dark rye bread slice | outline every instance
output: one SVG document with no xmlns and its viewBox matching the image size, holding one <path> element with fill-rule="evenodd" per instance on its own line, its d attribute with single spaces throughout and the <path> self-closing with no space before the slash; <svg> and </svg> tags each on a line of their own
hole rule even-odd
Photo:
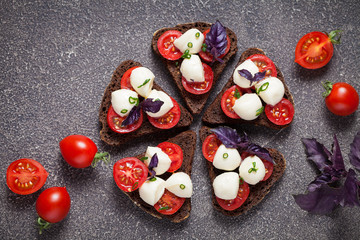
<svg viewBox="0 0 360 240">
<path fill-rule="evenodd" d="M 211 90 L 205 94 L 197 95 L 190 93 L 183 88 L 182 81 L 182 76 L 180 72 L 180 68 L 182 60 L 182 58 L 174 61 L 168 60 L 162 57 L 157 47 L 157 42 L 160 36 L 165 32 L 169 30 L 177 30 L 183 33 L 192 28 L 195 28 L 202 32 L 203 32 L 211 27 L 211 23 L 199 22 L 195 22 L 191 23 L 180 24 L 174 27 L 162 28 L 158 30 L 153 34 L 152 43 L 152 47 L 154 52 L 162 59 L 176 84 L 179 89 L 182 96 L 185 102 L 191 113 L 196 114 L 200 113 L 204 107 L 208 98 L 211 93 Z M 207 63 L 212 69 L 214 74 L 213 87 L 216 82 L 231 58 L 231 57 L 235 55 L 237 51 L 237 37 L 235 33 L 230 29 L 226 28 L 227 33 L 230 39 L 230 49 L 228 53 L 223 57 L 223 64 L 217 61 L 213 63 Z"/>
<path fill-rule="evenodd" d="M 263 126 L 274 129 L 282 129 L 288 127 L 291 123 L 284 125 L 277 125 L 268 120 L 264 111 L 259 117 L 254 120 L 248 121 L 240 119 L 232 119 L 225 115 L 221 108 L 221 100 L 222 96 L 226 90 L 236 84 L 233 82 L 233 78 L 232 74 L 231 77 L 226 84 L 222 90 L 215 99 L 206 110 L 202 118 L 203 123 L 210 126 L 221 125 L 255 124 L 253 125 Z M 256 48 L 250 48 L 243 52 L 237 65 L 238 66 L 243 62 L 250 56 L 256 54 L 261 54 L 265 55 L 265 52 L 263 50 Z M 285 87 L 285 91 L 284 98 L 288 99 L 294 106 L 294 101 L 288 87 L 285 82 L 284 77 L 282 73 L 279 68 L 275 64 L 277 72 L 277 77 L 283 82 Z"/>
<path fill-rule="evenodd" d="M 160 219 L 164 218 L 168 219 L 173 222 L 178 223 L 185 220 L 190 216 L 191 208 L 191 199 L 187 197 L 183 205 L 177 212 L 172 215 L 165 215 L 161 214 L 152 206 L 146 203 L 141 199 L 139 195 L 139 191 L 135 191 L 133 192 L 124 192 L 135 204 L 143 210 L 155 217 Z M 175 172 L 184 172 L 191 176 L 193 159 L 195 151 L 196 145 L 196 133 L 191 130 L 183 132 L 176 136 L 167 140 L 167 142 L 175 143 L 181 147 L 183 151 L 184 156 L 182 166 Z M 165 180 L 171 176 L 171 173 L 166 172 L 168 173 L 158 176 Z M 140 158 L 145 157 L 145 152 L 135 157 Z"/>
<path fill-rule="evenodd" d="M 237 209 L 233 211 L 228 211 L 224 209 L 217 203 L 213 188 L 212 189 L 212 202 L 215 209 L 216 209 L 225 215 L 232 216 L 237 216 L 245 213 L 255 206 L 260 203 L 265 196 L 270 192 L 270 188 L 280 179 L 284 172 L 286 168 L 286 161 L 284 157 L 280 152 L 275 149 L 267 148 L 269 152 L 275 163 L 272 175 L 266 181 L 257 183 L 255 186 L 249 185 L 250 189 L 250 193 L 247 199 L 242 206 Z M 226 171 L 224 171 L 215 168 L 212 163 L 206 160 L 211 184 L 211 186 L 216 176 Z M 204 142 L 205 138 L 212 133 L 209 127 L 203 126 L 200 130 L 200 138 L 201 142 Z"/>
<path fill-rule="evenodd" d="M 109 84 L 105 90 L 99 112 L 99 120 L 101 124 L 100 136 L 103 141 L 110 145 L 120 145 L 128 142 L 134 139 L 151 134 L 164 134 L 169 135 L 174 133 L 174 131 L 186 128 L 193 122 L 193 118 L 189 111 L 179 104 L 181 112 L 181 117 L 178 123 L 174 128 L 166 130 L 157 128 L 152 125 L 151 124 L 146 116 L 144 116 L 142 124 L 140 128 L 133 132 L 122 134 L 112 131 L 109 127 L 107 123 L 107 113 L 109 108 L 111 104 L 111 94 L 112 92 L 121 88 L 120 80 L 124 73 L 129 69 L 136 66 L 143 66 L 139 63 L 131 60 L 128 60 L 123 62 L 118 66 L 113 75 Z M 155 82 L 154 84 L 154 89 L 163 91 Z"/>
</svg>

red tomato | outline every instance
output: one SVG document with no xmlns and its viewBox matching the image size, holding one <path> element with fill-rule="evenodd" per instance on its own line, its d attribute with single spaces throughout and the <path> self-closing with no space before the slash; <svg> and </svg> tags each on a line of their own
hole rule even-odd
<svg viewBox="0 0 360 240">
<path fill-rule="evenodd" d="M 159 118 L 155 118 L 148 116 L 150 115 L 147 116 L 149 121 L 154 127 L 162 129 L 168 129 L 172 128 L 179 122 L 181 115 L 180 107 L 179 106 L 175 99 L 174 99 L 171 97 L 170 97 L 172 101 L 174 106 L 173 107 L 170 111 L 161 117 Z"/>
<path fill-rule="evenodd" d="M 182 198 L 177 196 L 169 191 L 165 189 L 165 191 L 163 195 L 159 201 L 154 205 L 155 209 L 160 213 L 166 215 L 171 215 L 177 212 L 185 202 L 185 198 Z"/>
<path fill-rule="evenodd" d="M 167 142 L 163 142 L 159 144 L 158 145 L 157 147 L 161 148 L 161 150 L 167 154 L 171 160 L 172 161 L 170 167 L 167 171 L 170 172 L 174 172 L 180 168 L 182 164 L 183 160 L 183 151 L 179 145 L 173 143 Z"/>
<path fill-rule="evenodd" d="M 211 53 L 206 51 L 206 52 L 201 51 L 200 50 L 199 55 L 204 61 L 211 62 L 213 61 L 213 57 Z M 227 46 L 224 53 L 223 54 L 218 57 L 221 58 L 222 58 L 229 52 L 230 48 L 230 39 L 228 35 L 227 36 Z M 208 30 L 207 30 L 203 32 L 204 38 L 204 42 L 205 44 L 206 35 L 210 30 L 209 28 Z"/>
<path fill-rule="evenodd" d="M 250 88 L 246 89 L 238 87 L 240 86 L 235 85 L 226 90 L 221 99 L 221 107 L 224 113 L 229 117 L 235 119 L 240 119 L 240 118 L 235 112 L 232 107 L 233 107 L 237 98 L 235 97 L 236 89 L 239 94 L 239 97 L 245 93 L 250 93 L 252 92 Z"/>
<path fill-rule="evenodd" d="M 203 155 L 208 161 L 213 162 L 213 160 L 217 150 L 222 143 L 216 136 L 215 134 L 210 134 L 212 135 L 207 136 L 204 141 L 202 147 L 202 151 Z"/>
<path fill-rule="evenodd" d="M 288 124 L 292 121 L 294 114 L 294 107 L 289 100 L 288 100 L 284 98 L 274 106 L 267 104 L 265 107 L 265 113 L 268 119 L 272 122 L 277 125 L 283 125 Z"/>
<path fill-rule="evenodd" d="M 50 223 L 55 223 L 60 221 L 64 219 L 67 215 L 70 209 L 71 203 L 70 197 L 65 187 L 51 187 L 42 192 L 39 196 L 36 202 L 36 209 L 39 216 L 46 221 Z"/>
<path fill-rule="evenodd" d="M 204 63 L 202 63 L 203 69 L 204 69 L 204 73 L 205 81 L 203 82 L 188 82 L 183 76 L 182 79 L 182 84 L 186 91 L 190 92 L 190 93 L 198 95 L 206 93 L 211 89 L 213 82 L 213 72 L 211 68 L 211 67 Z"/>
<path fill-rule="evenodd" d="M 126 119 L 126 117 L 122 117 L 116 113 L 111 105 L 110 106 L 107 115 L 107 121 L 108 125 L 114 132 L 121 133 L 127 133 L 132 132 L 136 130 L 141 126 L 143 119 L 143 113 L 141 110 L 140 114 L 140 118 L 135 122 L 126 126 L 121 126 L 122 122 Z"/>
<path fill-rule="evenodd" d="M 271 59 L 264 55 L 260 54 L 256 54 L 247 58 L 247 59 L 251 59 L 258 67 L 260 72 L 266 71 L 266 77 L 272 76 L 275 77 L 277 76 L 277 71 L 275 65 Z"/>
<path fill-rule="evenodd" d="M 352 86 L 347 83 L 341 82 L 334 84 L 328 81 L 323 84 L 326 90 L 324 94 L 325 100 L 326 105 L 329 110 L 336 115 L 345 116 L 349 115 L 353 113 L 357 110 L 359 103 L 359 96 L 356 90 Z"/>
<path fill-rule="evenodd" d="M 118 187 L 122 190 L 126 192 L 131 192 L 139 188 L 146 180 L 148 176 L 148 168 L 143 162 L 138 159 L 134 157 L 127 157 L 129 158 L 124 158 L 118 161 L 114 164 L 113 171 L 113 176 L 116 183 Z"/>
<path fill-rule="evenodd" d="M 121 89 L 127 89 L 131 90 L 135 91 L 134 90 L 131 84 L 130 80 L 130 76 L 133 70 L 139 67 L 140 66 L 137 66 L 133 67 L 127 70 L 123 75 L 121 79 Z"/>
<path fill-rule="evenodd" d="M 216 199 L 219 205 L 224 209 L 228 211 L 232 211 L 238 208 L 245 202 L 248 197 L 250 192 L 249 187 L 247 183 L 241 179 L 240 180 L 240 184 L 238 194 L 236 198 L 231 200 L 226 200 L 216 197 Z"/>
<path fill-rule="evenodd" d="M 260 158 L 262 161 L 265 167 L 265 175 L 263 179 L 260 181 L 265 181 L 272 175 L 274 164 L 264 159 Z M 250 153 L 246 152 L 242 152 L 241 155 L 242 160 L 251 155 Z"/>
<path fill-rule="evenodd" d="M 42 165 L 38 162 L 34 160 L 25 158 L 21 159 L 15 161 L 11 163 L 7 169 L 6 178 L 9 189 L 15 193 L 23 195 L 27 195 L 33 193 L 37 191 L 45 184 L 48 174 Z"/>
<path fill-rule="evenodd" d="M 182 34 L 180 31 L 174 30 L 169 30 L 162 34 L 158 40 L 157 45 L 159 51 L 161 55 L 165 58 L 169 60 L 176 60 L 182 57 L 182 53 L 180 50 L 175 47 L 174 43 L 175 39 L 179 38 Z"/>
</svg>

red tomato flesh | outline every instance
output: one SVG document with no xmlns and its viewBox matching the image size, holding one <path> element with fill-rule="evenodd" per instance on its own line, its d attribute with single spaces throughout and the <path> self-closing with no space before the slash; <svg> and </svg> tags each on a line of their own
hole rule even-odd
<svg viewBox="0 0 360 240">
<path fill-rule="evenodd" d="M 271 76 L 276 77 L 277 75 L 277 71 L 275 65 L 271 59 L 264 55 L 260 54 L 255 54 L 247 58 L 248 59 L 252 60 L 258 67 L 260 72 L 266 71 L 266 73 L 265 77 L 267 77 Z"/>
<path fill-rule="evenodd" d="M 143 119 L 143 113 L 141 110 L 140 114 L 140 118 L 135 122 L 126 126 L 121 126 L 122 122 L 126 119 L 126 117 L 122 117 L 115 112 L 111 104 L 110 106 L 107 115 L 107 123 L 111 130 L 118 133 L 127 133 L 132 132 L 136 130 L 141 126 Z"/>
<path fill-rule="evenodd" d="M 170 168 L 166 171 L 170 172 L 174 172 L 180 168 L 182 164 L 183 160 L 183 151 L 179 145 L 173 143 L 167 142 L 163 142 L 159 144 L 158 145 L 158 146 L 163 152 L 167 154 L 172 162 L 171 163 Z"/>
<path fill-rule="evenodd" d="M 180 50 L 175 47 L 174 43 L 175 39 L 179 38 L 182 34 L 180 31 L 174 30 L 170 30 L 163 33 L 158 40 L 157 45 L 159 51 L 161 55 L 165 58 L 169 60 L 176 60 L 182 57 L 182 53 Z"/>
<path fill-rule="evenodd" d="M 182 84 L 186 91 L 190 92 L 190 93 L 198 95 L 206 93 L 210 90 L 213 84 L 213 72 L 210 66 L 204 63 L 202 63 L 203 69 L 204 69 L 204 73 L 205 81 L 203 82 L 191 82 L 187 81 L 183 76 L 182 79 Z"/>
<path fill-rule="evenodd" d="M 177 196 L 169 191 L 165 189 L 165 191 L 163 195 L 159 201 L 154 205 L 155 209 L 160 213 L 166 215 L 171 215 L 177 212 L 185 202 L 185 198 L 182 198 Z"/>
<path fill-rule="evenodd" d="M 168 112 L 162 116 L 158 118 L 154 118 L 147 115 L 149 122 L 155 127 L 161 129 L 169 129 L 174 127 L 179 122 L 181 115 L 181 111 L 179 106 L 175 99 L 174 99 L 171 97 L 170 97 L 174 105 L 172 109 Z"/>
<path fill-rule="evenodd" d="M 272 122 L 277 125 L 283 125 L 288 124 L 292 121 L 294 114 L 294 107 L 289 100 L 288 100 L 284 98 L 274 106 L 267 104 L 265 107 L 265 113 L 268 119 Z"/>
<path fill-rule="evenodd" d="M 213 61 L 213 55 L 209 52 L 206 51 L 206 52 L 201 51 L 200 50 L 199 55 L 204 61 L 211 62 Z M 218 57 L 221 58 L 222 58 L 229 52 L 230 48 L 230 39 L 228 35 L 227 36 L 227 46 L 224 53 L 223 54 Z M 205 44 L 206 35 L 210 30 L 209 28 L 208 30 L 207 30 L 203 32 L 204 38 L 204 42 Z"/>
<path fill-rule="evenodd" d="M 240 119 L 240 118 L 235 112 L 233 109 L 234 104 L 237 99 L 235 96 L 236 89 L 238 91 L 240 96 L 241 96 L 245 93 L 250 93 L 252 92 L 250 88 L 246 89 L 238 87 L 240 86 L 235 85 L 226 90 L 221 99 L 221 107 L 224 113 L 229 117 L 235 119 Z"/>
<path fill-rule="evenodd" d="M 340 82 L 332 85 L 332 88 L 330 94 L 325 98 L 325 102 L 328 109 L 333 113 L 340 116 L 345 116 L 349 115 L 353 113 L 357 110 L 359 103 L 359 96 L 355 88 L 348 84 L 346 83 Z"/>
<path fill-rule="evenodd" d="M 245 181 L 241 180 L 240 181 L 239 190 L 236 198 L 231 200 L 226 200 L 216 197 L 216 199 L 219 205 L 224 209 L 228 211 L 232 211 L 238 208 L 245 202 L 249 195 L 250 191 L 248 184 Z"/>
<path fill-rule="evenodd" d="M 130 76 L 133 70 L 139 67 L 140 66 L 136 66 L 134 67 L 133 67 L 127 70 L 123 75 L 121 79 L 121 89 L 128 89 L 134 91 L 134 90 L 131 84 L 130 80 Z"/>
<path fill-rule="evenodd" d="M 202 151 L 203 155 L 208 161 L 213 162 L 213 160 L 217 150 L 222 143 L 221 142 L 216 136 L 215 134 L 210 134 L 212 135 L 207 136 L 204 141 L 202 147 Z"/>
</svg>

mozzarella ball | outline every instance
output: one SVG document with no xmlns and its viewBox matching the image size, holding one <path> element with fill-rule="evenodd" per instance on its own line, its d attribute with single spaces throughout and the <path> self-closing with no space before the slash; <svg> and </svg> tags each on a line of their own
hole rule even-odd
<svg viewBox="0 0 360 240">
<path fill-rule="evenodd" d="M 239 176 L 237 173 L 233 172 L 226 172 L 219 175 L 214 179 L 213 184 L 214 192 L 216 196 L 217 197 L 226 200 L 230 200 L 235 199 L 238 193 L 239 187 Z"/>
<path fill-rule="evenodd" d="M 256 119 L 259 115 L 259 111 L 260 111 L 262 107 L 262 103 L 259 97 L 256 93 L 247 93 L 243 95 L 238 99 L 235 102 L 233 109 L 237 115 L 241 118 L 245 120 L 252 120 Z"/>
<path fill-rule="evenodd" d="M 165 188 L 174 194 L 179 197 L 185 198 L 189 198 L 192 196 L 193 188 L 192 182 L 190 176 L 187 174 L 183 172 L 179 172 L 172 174 L 165 182 Z"/>
<path fill-rule="evenodd" d="M 188 48 L 190 54 L 195 54 L 201 51 L 202 46 L 204 39 L 204 35 L 198 30 L 194 28 L 187 31 L 174 41 L 174 46 L 184 53 Z"/>
<path fill-rule="evenodd" d="M 256 84 L 256 90 L 258 93 L 258 89 L 262 89 L 265 91 L 260 91 L 259 95 L 264 102 L 273 106 L 280 102 L 284 95 L 285 91 L 284 85 L 282 81 L 275 77 L 269 77 Z"/>
<path fill-rule="evenodd" d="M 186 58 L 182 61 L 180 69 L 180 73 L 181 72 L 183 77 L 189 82 L 205 82 L 204 71 L 199 55 L 191 55 L 191 59 Z"/>
<path fill-rule="evenodd" d="M 118 89 L 120 90 L 113 91 L 111 94 L 111 103 L 113 108 L 116 113 L 122 117 L 124 117 L 128 115 L 133 107 L 138 103 L 138 94 L 135 92 L 131 90 L 125 89 Z"/>
<path fill-rule="evenodd" d="M 139 194 L 141 199 L 148 204 L 154 206 L 160 199 L 164 193 L 165 189 L 165 181 L 159 177 L 155 177 L 146 181 L 145 181 L 139 189 Z"/>
<path fill-rule="evenodd" d="M 238 85 L 239 87 L 244 88 L 249 88 L 256 84 L 256 82 L 254 82 L 251 84 L 250 85 L 250 81 L 244 77 L 241 76 L 238 72 L 238 70 L 240 70 L 244 69 L 250 72 L 253 78 L 255 74 L 259 72 L 259 68 L 256 65 L 252 60 L 249 59 L 245 61 L 236 68 L 233 74 L 234 83 Z"/>
<path fill-rule="evenodd" d="M 147 112 L 146 113 L 151 117 L 158 118 L 162 116 L 172 109 L 174 105 L 170 97 L 164 92 L 153 89 L 150 93 L 148 97 L 149 98 L 153 99 L 153 101 L 158 100 L 160 100 L 164 102 L 159 111 L 155 113 Z"/>
<path fill-rule="evenodd" d="M 155 77 L 151 70 L 147 68 L 143 67 L 139 67 L 134 69 L 131 73 L 130 78 L 130 82 L 135 91 L 141 96 L 147 98 L 150 93 L 152 89 Z"/>
<path fill-rule="evenodd" d="M 265 174 L 265 167 L 261 159 L 258 157 L 254 155 L 255 156 L 250 156 L 244 159 L 241 164 L 239 168 L 239 174 L 243 179 L 243 180 L 249 184 L 254 185 L 261 181 L 264 178 Z"/>
<path fill-rule="evenodd" d="M 161 148 L 157 147 L 151 147 L 149 146 L 146 151 L 145 156 L 147 158 L 144 162 L 146 166 L 149 166 L 151 159 L 156 152 L 158 159 L 158 163 L 157 167 L 154 167 L 153 169 L 156 173 L 156 175 L 160 175 L 166 172 L 170 167 L 172 161 L 171 160 L 168 155 L 161 150 Z"/>
<path fill-rule="evenodd" d="M 225 145 L 221 144 L 217 150 L 214 157 L 213 164 L 215 168 L 228 171 L 231 171 L 238 167 L 239 167 L 241 161 L 241 157 L 237 149 L 233 148 L 226 148 Z"/>
</svg>

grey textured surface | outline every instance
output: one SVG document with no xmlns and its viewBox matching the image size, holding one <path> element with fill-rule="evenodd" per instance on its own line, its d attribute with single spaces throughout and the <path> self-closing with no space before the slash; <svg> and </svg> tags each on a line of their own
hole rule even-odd
<svg viewBox="0 0 360 240">
<path fill-rule="evenodd" d="M 321 96 L 322 90 L 321 81 L 346 81 L 360 91 L 359 77 L 360 35 L 360 1 L 226 1 L 184 1 L 164 3 L 160 1 L 128 1 L 95 3 L 91 1 L 75 1 L 71 3 L 64 1 L 0 1 L 0 87 L 1 91 L 0 102 L 1 115 L 0 128 L 0 207 L 0 239 L 118 239 L 129 238 L 159 239 L 163 238 L 188 239 L 357 239 L 360 235 L 360 210 L 348 208 L 335 210 L 332 214 L 325 216 L 310 215 L 300 209 L 294 202 L 292 194 L 304 192 L 307 184 L 313 180 L 316 173 L 305 157 L 304 149 L 300 141 L 301 137 L 315 137 L 327 147 L 331 146 L 333 134 L 337 134 L 347 167 L 349 163 L 347 156 L 354 135 L 360 128 L 359 111 L 348 117 L 338 117 L 328 112 Z M 66 164 L 60 154 L 58 144 L 63 137 L 72 134 L 83 134 L 93 139 L 100 149 L 112 153 L 112 163 L 121 158 L 135 155 L 158 142 L 144 140 L 139 143 L 112 149 L 99 140 L 98 110 L 103 92 L 109 81 L 112 73 L 121 61 L 131 59 L 141 62 L 155 73 L 157 82 L 181 102 L 179 93 L 171 81 L 159 58 L 155 57 L 150 48 L 152 34 L 156 29 L 193 21 L 214 22 L 217 18 L 238 35 L 239 52 L 226 69 L 213 92 L 212 100 L 230 76 L 242 51 L 250 47 L 261 47 L 281 69 L 293 94 L 296 105 L 296 115 L 292 126 L 282 131 L 275 131 L 257 127 L 243 126 L 253 141 L 266 146 L 276 148 L 286 156 L 288 166 L 284 176 L 262 203 L 243 216 L 232 218 L 223 216 L 212 209 L 205 163 L 198 143 L 193 170 L 194 194 L 192 200 L 193 208 L 189 219 L 179 225 L 156 219 L 138 209 L 115 185 L 112 175 L 112 165 L 100 165 L 95 169 L 74 169 Z M 36 217 L 35 202 L 41 191 L 28 196 L 20 196 L 13 193 L 6 186 L 5 172 L 10 162 L 23 157 L 33 158 L 42 163 L 50 174 L 43 189 L 55 186 L 66 186 L 72 199 L 72 206 L 67 218 L 38 237 L 35 221 Z M 328 31 L 341 28 L 344 32 L 341 45 L 336 46 L 333 58 L 327 66 L 318 70 L 305 70 L 294 63 L 294 50 L 299 37 L 313 30 Z M 199 115 L 191 127 L 197 131 L 201 125 Z"/>
</svg>

